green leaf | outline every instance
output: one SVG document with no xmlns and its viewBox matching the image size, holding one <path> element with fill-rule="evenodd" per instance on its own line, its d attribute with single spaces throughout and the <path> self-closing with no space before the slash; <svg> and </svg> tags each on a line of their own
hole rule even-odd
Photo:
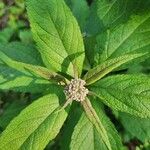
<svg viewBox="0 0 150 150">
<path fill-rule="evenodd" d="M 101 32 L 101 28 L 102 28 L 101 22 L 97 14 L 97 5 L 95 0 L 91 5 L 90 8 L 89 17 L 87 18 L 86 27 L 85 25 L 86 33 L 88 36 L 94 36 L 99 33 Z"/>
<path fill-rule="evenodd" d="M 104 25 L 104 27 L 110 27 L 115 26 L 120 23 L 128 19 L 128 17 L 140 7 L 141 10 L 143 6 L 144 5 L 141 5 L 143 0 L 138 0 L 138 2 L 135 0 L 129 1 L 131 0 L 110 0 L 112 1 L 106 0 L 98 0 L 96 1 L 97 7 L 97 13 L 99 18 Z M 148 3 L 146 2 L 148 1 L 144 0 L 145 3 Z"/>
<path fill-rule="evenodd" d="M 41 59 L 40 54 L 36 49 L 34 45 L 30 44 L 24 44 L 20 42 L 12 42 L 8 44 L 2 44 L 1 42 L 0 47 L 0 51 L 6 54 L 6 55 L 14 60 L 26 63 L 29 63 L 35 65 L 41 65 L 42 67 L 43 63 Z"/>
<path fill-rule="evenodd" d="M 65 0 L 68 5 L 76 18 L 79 24 L 81 29 L 83 30 L 81 31 L 84 31 L 86 20 L 89 14 L 89 7 L 86 0 Z"/>
<path fill-rule="evenodd" d="M 90 15 L 90 16 L 87 23 L 87 33 L 89 33 L 91 35 L 95 35 L 103 32 L 103 31 L 112 27 L 114 27 L 122 23 L 124 23 L 129 19 L 131 15 L 135 14 L 139 14 L 144 11 L 148 10 L 150 7 L 150 1 L 144 0 L 131 0 L 133 1 L 127 0 L 95 0 L 92 4 Z"/>
<path fill-rule="evenodd" d="M 149 52 L 150 44 L 150 36 L 149 32 L 150 20 L 150 13 L 149 11 L 139 15 L 132 16 L 130 20 L 126 23 L 120 25 L 114 28 L 111 28 L 102 34 L 99 35 L 97 40 L 98 46 L 97 44 L 98 49 L 98 53 L 95 55 L 98 56 L 98 64 L 103 62 L 103 61 L 121 56 L 126 54 L 133 53 L 138 53 L 138 52 L 142 53 Z M 146 57 L 148 56 L 143 56 Z"/>
<path fill-rule="evenodd" d="M 61 78 L 63 79 L 63 77 L 61 77 L 61 76 L 56 74 L 57 73 L 50 72 L 48 69 L 41 66 L 38 66 L 24 63 L 15 61 L 16 60 L 13 60 L 6 55 L 4 55 L 6 54 L 0 51 L 0 60 L 4 63 L 8 65 L 8 66 L 21 72 L 29 76 L 34 78 L 34 76 L 38 78 L 41 77 L 45 79 L 53 81 L 52 80 L 58 76 L 61 80 Z"/>
<path fill-rule="evenodd" d="M 2 134 L 0 137 L 0 149 L 6 150 L 11 149 L 11 150 L 22 149 L 34 150 L 37 149 L 44 149 L 50 140 L 54 139 L 59 132 L 67 116 L 67 113 L 64 109 L 60 112 L 56 111 L 59 106 L 59 97 L 54 94 L 50 94 L 41 98 L 34 102 L 28 107 L 21 112 L 20 115 L 13 120 Z M 62 100 L 64 96 L 59 89 L 56 89 L 60 92 L 60 96 Z"/>
<path fill-rule="evenodd" d="M 92 105 L 89 100 L 88 97 L 86 100 L 82 102 L 83 107 L 86 114 L 88 118 L 92 123 L 96 129 L 99 134 L 101 135 L 102 139 L 102 140 L 107 148 L 109 149 L 107 150 L 112 150 L 108 136 L 106 131 L 102 123 L 97 114 L 92 106 Z"/>
<path fill-rule="evenodd" d="M 50 84 L 52 83 L 43 79 L 40 79 L 34 78 L 18 71 L 9 67 L 4 65 L 0 65 L 0 89 L 3 90 L 12 90 L 22 92 L 27 92 L 36 93 L 43 92 L 50 88 L 54 84 Z"/>
<path fill-rule="evenodd" d="M 97 13 L 99 18 L 103 23 L 106 28 L 106 26 L 108 27 L 113 26 L 111 25 L 116 24 L 116 22 L 122 18 L 125 18 L 122 16 L 126 15 L 124 14 L 128 12 L 125 10 L 129 8 L 127 6 L 126 8 L 127 2 L 128 4 L 127 0 L 111 0 L 113 1 L 105 0 L 98 0 L 96 1 L 97 7 Z"/>
<path fill-rule="evenodd" d="M 124 127 L 126 132 L 129 132 L 132 136 L 137 138 L 144 143 L 144 142 L 149 140 L 150 138 L 150 119 L 148 119 L 138 118 L 125 113 L 120 113 L 119 116 L 121 122 Z"/>
<path fill-rule="evenodd" d="M 0 127 L 4 129 L 6 128 L 6 127 L 14 117 L 16 117 L 25 106 L 25 104 L 24 106 L 21 102 L 15 101 L 11 102 L 13 103 L 7 104 L 9 105 L 5 107 L 7 108 L 5 108 L 3 113 L 2 114 L 1 116 L 0 114 Z"/>
<path fill-rule="evenodd" d="M 107 146 L 105 144 L 103 141 L 103 136 L 100 135 L 98 131 L 93 124 L 93 122 L 91 122 L 85 114 L 84 112 L 74 130 L 72 137 L 71 145 L 70 146 L 71 150 L 80 150 L 78 149 L 87 150 L 100 150 L 100 149 L 104 150 L 108 150 Z M 111 146 L 109 149 L 116 150 L 121 150 L 122 148 L 121 140 L 114 127 L 110 120 L 108 118 L 102 110 L 101 106 L 99 105 L 101 104 L 96 101 L 95 101 L 93 106 L 97 113 L 98 117 L 101 122 L 101 124 L 105 130 L 111 145 Z"/>
<path fill-rule="evenodd" d="M 0 17 L 2 17 L 5 13 L 5 8 L 4 10 L 5 6 L 5 3 L 1 1 L 0 4 Z"/>
<path fill-rule="evenodd" d="M 129 73 L 127 74 L 133 74 L 142 73 L 144 70 L 143 66 L 141 65 L 143 64 L 137 63 L 135 64 L 129 66 L 131 67 L 129 67 L 127 72 Z"/>
<path fill-rule="evenodd" d="M 103 77 L 115 69 L 128 62 L 135 59 L 140 57 L 146 54 L 138 53 L 140 54 L 132 54 L 126 55 L 119 57 L 113 58 L 115 59 L 111 59 L 107 61 L 106 61 L 92 69 L 88 71 L 86 75 L 84 76 L 84 80 L 86 80 L 87 85 L 89 85 L 95 82 Z"/>
<path fill-rule="evenodd" d="M 74 128 L 78 122 L 80 118 L 83 111 L 81 107 L 79 107 L 78 103 L 73 103 L 71 106 L 68 116 L 62 131 L 60 139 L 62 139 L 58 142 L 60 142 L 60 149 L 65 150 L 70 150 L 70 145 L 72 134 L 74 130 Z"/>
<path fill-rule="evenodd" d="M 29 44 L 29 43 L 33 43 L 33 39 L 32 34 L 30 30 L 21 30 L 19 33 L 19 37 L 21 41 L 21 42 Z"/>
<path fill-rule="evenodd" d="M 94 56 L 95 58 L 94 54 L 95 56 L 95 52 L 96 38 L 94 37 L 86 37 L 84 41 L 85 45 L 85 52 L 87 60 L 93 68 L 94 62 Z"/>
<path fill-rule="evenodd" d="M 0 32 L 0 43 L 8 43 L 12 36 L 14 32 L 14 30 L 10 28 L 6 28 L 1 31 Z"/>
<path fill-rule="evenodd" d="M 118 76 L 114 76 L 108 77 L 99 81 L 93 85 L 92 84 L 91 89 L 105 104 L 114 109 L 134 115 L 144 118 L 150 118 L 150 104 L 149 100 L 150 94 L 150 79 L 148 76 L 140 75 L 116 75 Z"/>
<path fill-rule="evenodd" d="M 68 8 L 63 0 L 31 0 L 33 1 L 27 0 L 27 9 L 32 29 L 33 35 L 33 36 L 37 44 L 42 57 L 45 64 L 49 69 L 60 72 L 66 73 L 73 76 L 80 76 L 82 69 L 83 62 L 84 58 L 84 46 L 82 36 L 76 20 L 73 16 L 71 12 Z"/>
<path fill-rule="evenodd" d="M 100 34 L 97 38 L 97 46 L 94 46 L 87 51 L 87 52 L 91 54 L 91 56 L 95 55 L 95 63 L 96 65 L 102 63 L 106 56 L 101 56 L 101 52 L 102 54 L 104 50 L 105 52 L 107 48 L 107 44 L 109 46 L 109 31 L 112 35 L 117 29 L 114 29 L 114 27 L 119 28 L 117 27 L 121 28 L 120 26 L 122 25 L 119 25 L 124 23 L 124 24 L 129 20 L 130 16 L 134 14 L 139 14 L 140 16 L 142 12 L 147 10 L 150 6 L 150 1 L 144 0 L 131 0 L 133 1 L 127 0 L 95 0 L 92 4 L 91 8 L 90 9 L 90 15 L 87 22 L 86 29 L 87 36 L 90 36 L 90 38 L 99 34 Z M 108 50 L 113 48 L 114 40 L 117 45 L 119 37 L 121 39 L 122 32 L 120 30 L 120 33 L 116 33 L 116 36 L 112 37 L 110 41 L 111 42 L 112 41 L 111 47 L 109 47 L 108 46 Z M 106 51 L 103 55 L 107 55 Z M 96 43 L 96 39 L 93 44 Z M 126 51 L 128 49 L 126 49 L 122 51 Z M 89 47 L 88 45 L 85 47 Z M 119 53 L 118 56 L 120 56 Z"/>
<path fill-rule="evenodd" d="M 128 11 L 129 11 L 127 6 L 129 2 L 126 2 L 129 0 L 111 0 L 113 1 L 105 0 L 97 0 L 96 2 L 96 6 L 97 6 L 95 11 L 97 12 L 97 15 L 100 21 L 99 20 L 101 27 L 101 32 L 111 27 L 117 26 L 119 24 L 124 20 L 124 21 L 126 20 L 126 16 L 128 16 Z"/>
<path fill-rule="evenodd" d="M 39 78 L 43 78 L 49 80 L 57 76 L 56 75 L 56 74 L 51 72 L 47 69 L 43 67 L 34 65 L 35 64 L 42 64 L 42 63 L 38 57 L 39 57 L 37 52 L 34 53 L 34 48 L 29 46 L 29 48 L 26 48 L 26 52 L 25 53 L 25 45 L 20 43 L 14 42 L 16 43 L 12 43 L 5 47 L 4 47 L 6 45 L 1 45 L 0 48 L 0 59 L 1 63 L 0 68 L 1 72 L 0 81 L 0 89 L 7 90 L 12 90 L 24 92 L 32 92 L 30 93 L 42 92 L 49 88 L 50 84 L 55 81 L 50 80 L 52 81 L 52 82 L 41 79 Z M 24 61 L 22 62 L 30 61 L 33 65 L 28 64 L 20 62 L 18 62 L 15 60 Z M 30 55 L 31 51 L 33 53 Z M 14 60 L 10 59 L 13 58 Z M 3 47 L 5 48 L 3 49 L 2 49 Z M 21 57 L 22 55 L 23 57 L 23 58 Z M 37 57 L 37 58 L 34 57 L 38 56 Z M 28 51 L 29 49 L 29 52 L 27 52 Z M 31 56 L 34 55 L 33 57 Z M 17 47 L 18 45 L 18 49 Z"/>
</svg>

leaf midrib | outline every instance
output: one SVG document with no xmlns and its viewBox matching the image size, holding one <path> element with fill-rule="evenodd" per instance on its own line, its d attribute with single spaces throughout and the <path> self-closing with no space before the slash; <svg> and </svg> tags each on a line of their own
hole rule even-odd
<svg viewBox="0 0 150 150">
<path fill-rule="evenodd" d="M 73 63 L 70 58 L 68 51 L 66 49 L 65 45 L 63 44 L 61 36 L 56 27 L 54 20 L 52 18 L 50 12 L 49 14 L 49 10 L 48 13 L 50 17 L 50 18 L 52 21 L 58 35 L 61 40 L 60 41 L 64 48 L 64 49 L 68 55 L 69 60 L 73 67 L 74 74 L 75 76 L 75 67 Z M 58 6 L 58 1 L 56 0 L 57 4 Z M 65 11 L 64 7 L 63 6 L 64 13 Z M 48 6 L 47 9 L 48 11 Z M 64 3 L 62 4 L 64 5 Z M 66 18 L 65 19 L 66 21 Z"/>
</svg>

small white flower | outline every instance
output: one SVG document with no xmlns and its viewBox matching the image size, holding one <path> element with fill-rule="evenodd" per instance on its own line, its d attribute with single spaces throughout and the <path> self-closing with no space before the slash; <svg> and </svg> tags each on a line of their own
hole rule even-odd
<svg viewBox="0 0 150 150">
<path fill-rule="evenodd" d="M 66 86 L 64 91 L 68 99 L 74 100 L 77 101 L 81 102 L 79 101 L 84 101 L 86 97 L 89 92 L 87 88 L 85 87 L 86 83 L 84 80 L 80 79 L 72 79 L 68 85 Z"/>
</svg>

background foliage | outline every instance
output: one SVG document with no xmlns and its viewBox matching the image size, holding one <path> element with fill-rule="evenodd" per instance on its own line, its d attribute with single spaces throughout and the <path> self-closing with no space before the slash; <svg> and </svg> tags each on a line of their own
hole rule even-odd
<svg viewBox="0 0 150 150">
<path fill-rule="evenodd" d="M 67 5 L 70 7 L 80 26 L 86 47 L 86 51 L 87 57 L 84 66 L 84 71 L 103 62 L 104 60 L 108 60 L 117 56 L 121 56 L 127 53 L 134 54 L 134 51 L 140 51 L 149 52 L 150 44 L 150 0 L 138 0 L 140 1 L 132 0 L 133 1 L 125 0 L 111 0 L 113 1 L 105 0 L 90 1 L 82 0 L 65 0 Z M 41 59 L 36 56 L 39 56 L 33 46 L 33 38 L 30 30 L 28 18 L 26 13 L 24 0 L 4 0 L 0 2 L 0 49 L 7 51 L 11 57 L 25 63 L 30 61 L 33 64 L 42 64 Z M 20 111 L 30 104 L 35 98 L 39 98 L 44 93 L 34 94 L 43 88 L 43 92 L 48 82 L 39 80 L 35 82 L 33 78 L 28 78 L 22 74 L 22 78 L 18 77 L 21 73 L 13 69 L 9 69 L 0 62 L 0 88 L 4 90 L 12 85 L 9 91 L 4 92 L 0 91 L 0 133 L 2 132 L 13 118 L 18 115 Z M 150 119 L 141 119 L 137 117 L 130 116 L 129 114 L 118 112 L 114 110 L 111 110 L 107 107 L 102 106 L 106 113 L 111 119 L 121 136 L 125 147 L 132 150 L 139 149 L 147 150 L 150 149 Z M 50 142 L 46 149 L 60 149 L 62 148 L 67 149 L 67 143 L 70 143 L 70 140 L 73 129 L 79 120 L 80 127 L 84 126 L 81 121 L 86 119 L 83 113 L 80 119 L 81 112 L 80 107 L 75 113 L 71 112 L 60 133 L 56 138 L 56 139 Z M 148 57 L 144 62 L 139 59 L 135 60 L 135 63 L 125 65 L 114 71 L 112 74 L 120 74 L 124 73 L 135 74 L 142 73 L 150 76 L 150 60 Z M 112 89 L 116 90 L 111 84 L 111 76 L 107 82 L 101 89 L 109 87 L 110 93 L 114 93 Z M 31 49 L 31 53 L 34 54 L 35 58 L 30 58 L 30 54 L 27 56 L 22 56 L 25 54 L 22 52 L 28 49 Z M 24 81 L 28 85 L 28 89 L 28 93 L 22 92 L 27 90 L 22 86 L 20 81 Z M 5 82 L 2 76 L 6 76 L 6 71 L 11 75 L 6 78 L 12 82 Z M 21 84 L 14 88 L 19 92 L 12 92 L 14 83 L 14 86 L 16 83 L 20 83 Z M 18 52 L 13 50 L 18 42 L 20 44 Z M 119 83 L 124 81 L 118 81 L 117 90 L 123 90 L 119 84 Z M 126 46 L 131 47 L 128 52 L 126 52 Z M 117 40 L 119 42 L 114 43 L 117 37 L 116 35 L 120 35 Z M 136 14 L 144 13 L 145 14 L 137 17 Z M 150 82 L 147 79 L 144 86 Z M 91 127 L 90 123 L 88 123 L 87 129 Z M 144 44 L 140 44 L 140 41 L 145 41 Z M 34 82 L 31 86 L 29 81 Z M 135 37 L 140 34 L 139 39 Z M 102 80 L 97 84 L 101 85 Z M 37 88 L 32 88 L 35 84 Z M 73 104 L 73 107 L 79 104 Z M 100 9 L 96 9 L 97 5 Z M 40 84 L 44 82 L 44 86 Z M 129 92 L 127 88 L 125 92 Z M 75 133 L 72 137 L 76 137 Z M 114 96 L 119 97 L 119 94 Z M 7 44 L 8 49 L 5 48 Z M 99 41 L 105 41 L 100 43 Z M 129 57 L 125 57 L 126 60 Z M 95 89 L 96 87 L 90 87 Z M 103 93 L 97 93 L 103 95 Z M 32 91 L 33 94 L 29 93 Z M 128 77 L 127 75 L 125 81 Z M 134 86 L 132 90 L 134 91 Z M 105 118 L 105 113 L 103 117 Z M 108 4 L 111 3 L 111 6 Z M 57 69 L 60 69 L 56 66 Z"/>
</svg>

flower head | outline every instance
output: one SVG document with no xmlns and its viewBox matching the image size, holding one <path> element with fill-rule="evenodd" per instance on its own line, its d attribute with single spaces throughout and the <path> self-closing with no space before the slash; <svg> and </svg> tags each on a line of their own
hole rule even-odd
<svg viewBox="0 0 150 150">
<path fill-rule="evenodd" d="M 84 80 L 80 79 L 72 79 L 68 85 L 66 86 L 64 91 L 68 99 L 74 100 L 77 101 L 81 102 L 79 101 L 84 101 L 88 93 L 89 92 L 87 88 L 85 87 L 86 83 Z"/>
</svg>

